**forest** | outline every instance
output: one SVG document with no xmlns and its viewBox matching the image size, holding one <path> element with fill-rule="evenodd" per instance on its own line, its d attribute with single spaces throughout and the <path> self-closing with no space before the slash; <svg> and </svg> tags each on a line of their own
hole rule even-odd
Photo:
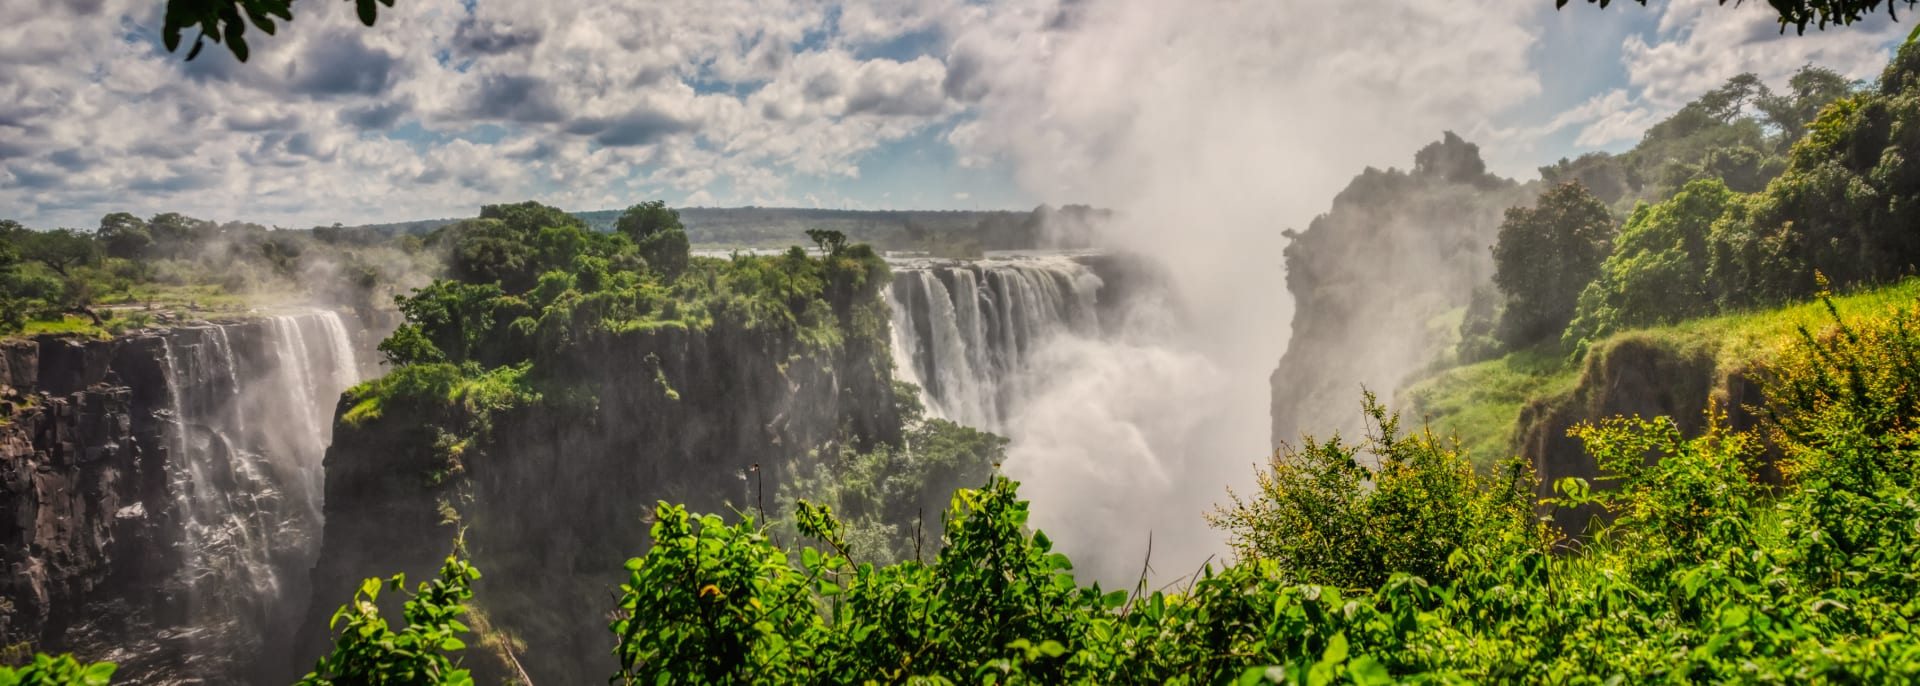
<svg viewBox="0 0 1920 686">
<path fill-rule="evenodd" d="M 1365 169 L 1285 249 L 1287 287 L 1296 299 L 1294 339 L 1274 376 L 1274 454 L 1254 467 L 1253 489 L 1224 492 L 1205 518 L 1231 552 L 1196 569 L 1152 576 L 1151 546 L 1132 585 L 1088 583 L 1031 517 L 1019 483 L 1002 473 L 1009 439 L 941 418 L 892 364 L 890 240 L 936 254 L 1030 245 L 1042 221 L 1006 212 L 928 234 L 913 214 L 880 229 L 864 217 L 758 217 L 785 232 L 781 254 L 696 255 L 687 215 L 658 200 L 585 216 L 533 201 L 482 206 L 475 217 L 425 227 L 282 230 L 169 215 L 107 214 L 94 232 L 0 224 L 0 334 L 103 339 L 301 297 L 396 321 L 379 346 L 383 373 L 341 394 L 334 450 L 327 455 L 329 560 L 337 526 L 375 531 L 425 576 L 321 562 L 304 631 L 323 651 L 298 684 L 471 684 L 525 675 L 530 652 L 560 645 L 561 673 L 623 684 L 843 683 L 1002 684 L 1906 683 L 1920 680 L 1920 256 L 1920 45 L 1909 40 L 1871 82 L 1809 64 L 1777 92 L 1751 74 L 1734 77 L 1653 125 L 1630 151 L 1559 160 L 1524 182 L 1489 173 L 1477 146 L 1451 132 L 1415 153 L 1411 169 Z M 1610 371 L 1638 353 L 1704 368 L 1704 402 L 1696 417 L 1590 413 Z M 19 645 L 1 651 L 0 684 L 111 684 L 117 667 Z M 1518 458 L 1527 441 L 1576 443 L 1585 471 Z M 1077 248 L 1106 211 L 1067 206 L 1068 243 Z M 531 478 L 560 474 L 595 491 L 536 491 Z M 722 243 L 762 244 L 758 228 L 711 229 Z"/>
</svg>

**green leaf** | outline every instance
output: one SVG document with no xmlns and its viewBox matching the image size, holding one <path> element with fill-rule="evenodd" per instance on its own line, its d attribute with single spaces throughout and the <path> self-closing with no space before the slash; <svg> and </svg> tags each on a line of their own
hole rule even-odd
<svg viewBox="0 0 1920 686">
<path fill-rule="evenodd" d="M 1049 657 L 1058 657 L 1064 654 L 1066 650 L 1062 644 L 1052 640 L 1046 640 L 1041 643 L 1038 650 Z"/>
<path fill-rule="evenodd" d="M 1379 686 L 1395 683 L 1387 667 L 1371 656 L 1363 655 L 1353 659 L 1348 665 L 1348 672 L 1351 679 L 1361 686 Z"/>
<path fill-rule="evenodd" d="M 1330 664 L 1339 664 L 1347 659 L 1349 652 L 1349 643 L 1343 632 L 1336 634 L 1329 639 L 1328 644 L 1322 658 L 1322 662 Z"/>
<path fill-rule="evenodd" d="M 89 686 L 105 686 L 110 683 L 111 678 L 118 667 L 112 663 L 98 663 L 87 666 L 81 676 L 81 682 Z"/>
</svg>

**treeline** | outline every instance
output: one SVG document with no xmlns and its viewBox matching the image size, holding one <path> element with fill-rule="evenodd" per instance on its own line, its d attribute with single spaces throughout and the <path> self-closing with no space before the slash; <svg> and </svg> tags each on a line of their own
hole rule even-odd
<svg viewBox="0 0 1920 686">
<path fill-rule="evenodd" d="M 1542 193 L 1532 207 L 1508 210 L 1494 248 L 1496 296 L 1477 297 L 1463 324 L 1460 358 L 1470 361 L 1551 341 L 1576 352 L 1614 332 L 1809 298 L 1826 282 L 1840 288 L 1882 283 L 1913 273 L 1920 254 L 1920 159 L 1920 51 L 1908 45 L 1872 85 L 1851 84 L 1831 71 L 1808 67 L 1792 78 L 1789 93 L 1774 94 L 1750 75 L 1736 77 L 1653 128 L 1634 150 L 1619 156 L 1595 154 L 1541 169 L 1545 180 L 1560 183 Z M 1615 212 L 1631 203 L 1623 223 Z"/>
<path fill-rule="evenodd" d="M 113 330 L 147 324 L 155 309 L 220 309 L 267 297 L 304 300 L 370 311 L 383 307 L 394 292 L 415 285 L 438 269 L 439 258 L 417 240 L 384 241 L 347 233 L 283 231 L 243 222 L 219 223 L 166 212 L 145 219 L 121 211 L 104 216 L 96 229 L 32 230 L 13 220 L 0 220 L 0 334 L 36 329 L 68 330 L 67 321 L 78 318 L 75 327 Z"/>
<path fill-rule="evenodd" d="M 691 244 L 712 247 L 784 247 L 805 230 L 838 231 L 853 240 L 884 250 L 914 251 L 954 257 L 977 256 L 981 251 L 1093 247 L 1096 227 L 1111 219 L 1112 211 L 1071 204 L 1059 207 L 1042 205 L 1031 211 L 963 211 L 850 210 L 756 207 L 724 208 L 682 208 L 677 210 Z M 316 235 L 355 235 L 388 238 L 425 235 L 462 220 L 447 219 L 345 227 L 317 227 L 311 230 Z M 573 212 L 590 230 L 613 234 L 622 210 Z"/>
</svg>

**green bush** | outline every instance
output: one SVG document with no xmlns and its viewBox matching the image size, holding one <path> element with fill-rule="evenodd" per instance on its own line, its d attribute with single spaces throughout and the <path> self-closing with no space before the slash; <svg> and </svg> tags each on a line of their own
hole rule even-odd
<svg viewBox="0 0 1920 686">
<path fill-rule="evenodd" d="M 1448 558 L 1471 540 L 1523 550 L 1543 546 L 1545 530 L 1532 514 L 1532 474 L 1523 464 L 1504 463 L 1496 476 L 1479 476 L 1455 441 L 1444 439 L 1427 430 L 1401 436 L 1398 417 L 1390 414 L 1367 392 L 1363 406 L 1373 429 L 1359 444 L 1344 444 L 1337 436 L 1322 443 L 1309 438 L 1299 450 L 1285 445 L 1257 477 L 1257 492 L 1246 497 L 1229 491 L 1230 503 L 1209 514 L 1209 522 L 1230 534 L 1228 542 L 1241 561 L 1271 561 L 1284 580 L 1349 588 L 1371 588 L 1387 581 L 1394 573 L 1409 573 L 1434 581 L 1448 579 Z"/>
</svg>

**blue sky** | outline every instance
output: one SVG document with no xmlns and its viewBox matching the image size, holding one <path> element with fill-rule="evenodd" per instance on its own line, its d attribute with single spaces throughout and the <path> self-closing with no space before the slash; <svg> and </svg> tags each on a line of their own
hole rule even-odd
<svg viewBox="0 0 1920 686">
<path fill-rule="evenodd" d="M 1438 5 L 1365 0 L 1164 3 L 1158 0 L 720 0 L 642 3 L 403 0 L 371 30 L 358 27 L 348 2 L 299 2 L 295 24 L 274 37 L 253 36 L 253 59 L 240 65 L 215 45 L 190 64 L 158 47 L 159 2 L 124 0 L 56 3 L 0 0 L 6 16 L 27 18 L 0 29 L 0 213 L 37 226 L 91 226 L 107 211 L 174 212 L 291 226 L 470 215 L 479 204 L 532 198 L 573 209 L 614 208 L 656 196 L 676 205 L 761 205 L 933 209 L 1025 209 L 1041 203 L 1088 202 L 1127 209 L 1159 187 L 1266 200 L 1289 223 L 1324 209 L 1333 191 L 1364 166 L 1406 166 L 1419 145 L 1451 129 L 1479 143 L 1495 172 L 1522 177 L 1558 157 L 1630 147 L 1639 130 L 1730 75 L 1750 70 L 1775 83 L 1809 61 L 1869 78 L 1904 31 L 1884 20 L 1805 36 L 1781 36 L 1762 2 L 1727 8 L 1706 0 L 1552 8 L 1551 0 L 1466 0 Z"/>
</svg>

